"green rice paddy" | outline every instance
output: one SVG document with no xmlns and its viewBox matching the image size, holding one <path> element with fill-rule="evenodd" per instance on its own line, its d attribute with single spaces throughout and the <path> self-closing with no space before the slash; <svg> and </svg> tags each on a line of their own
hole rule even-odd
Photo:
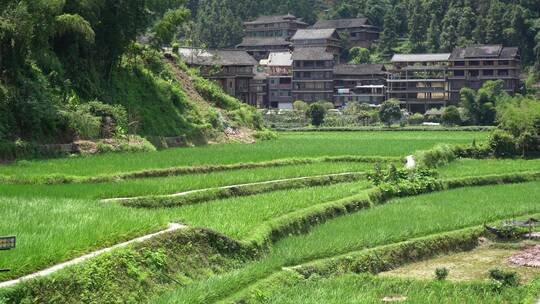
<svg viewBox="0 0 540 304">
<path fill-rule="evenodd" d="M 135 171 L 183 166 L 193 166 L 213 164 L 232 164 L 250 162 L 259 162 L 278 159 L 349 155 L 372 156 L 405 156 L 417 150 L 428 149 L 438 143 L 463 144 L 468 144 L 475 140 L 479 142 L 486 140 L 489 133 L 483 132 L 450 132 L 436 131 L 426 132 L 397 131 L 393 132 L 357 132 L 281 133 L 277 140 L 260 142 L 254 145 L 236 144 L 213 145 L 205 147 L 183 148 L 171 149 L 153 153 L 113 154 L 44 161 L 23 161 L 12 165 L 0 167 L 0 175 L 27 177 L 60 174 L 76 176 L 91 176 Z"/>
<path fill-rule="evenodd" d="M 99 200 L 107 198 L 164 195 L 193 190 L 282 179 L 349 172 L 367 172 L 375 166 L 371 162 L 317 162 L 311 163 L 162 177 L 139 178 L 106 182 L 45 185 L 0 184 L 0 208 L 4 220 L 0 222 L 0 235 L 17 235 L 17 250 L 1 252 L 0 268 L 12 268 L 10 273 L 0 273 L 0 282 L 39 270 L 95 250 L 162 229 L 172 222 L 210 229 L 239 241 L 250 241 L 257 237 L 261 227 L 279 218 L 354 196 L 365 196 L 373 186 L 366 180 L 323 186 L 274 191 L 247 196 L 207 201 L 175 208 L 149 209 L 129 208 L 116 203 L 104 203 Z M 431 303 L 429 299 L 441 299 L 441 303 L 485 303 L 484 298 L 492 299 L 491 303 L 512 303 L 525 297 L 526 287 L 495 295 L 483 285 L 408 281 L 359 275 L 348 275 L 326 279 L 318 278 L 306 281 L 294 278 L 263 290 L 251 291 L 251 285 L 287 267 L 337 255 L 477 225 L 496 220 L 540 213 L 540 181 L 520 184 L 466 188 L 393 200 L 383 205 L 336 218 L 313 226 L 309 233 L 287 236 L 273 244 L 263 256 L 237 269 L 156 296 L 150 303 L 210 303 L 221 300 L 234 300 L 236 295 L 245 291 L 255 296 L 249 298 L 247 303 L 352 303 L 379 303 L 385 295 L 405 293 L 413 303 Z M 107 176 L 130 172 L 177 167 L 251 163 L 282 159 L 336 156 L 402 157 L 430 148 L 438 143 L 465 144 L 485 141 L 489 133 L 481 132 L 396 132 L 301 132 L 281 133 L 278 139 L 250 145 L 230 144 L 203 147 L 171 149 L 153 153 L 116 154 L 41 161 L 24 161 L 0 167 L 0 175 L 21 178 L 38 178 L 57 175 L 82 177 Z M 540 162 L 536 160 L 465 160 L 456 161 L 438 170 L 442 179 L 540 171 Z"/>
</svg>

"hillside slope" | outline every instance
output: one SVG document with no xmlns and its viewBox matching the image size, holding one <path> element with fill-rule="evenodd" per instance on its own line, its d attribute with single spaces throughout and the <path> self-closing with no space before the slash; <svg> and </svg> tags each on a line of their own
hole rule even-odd
<svg viewBox="0 0 540 304">
<path fill-rule="evenodd" d="M 216 86 L 191 72 L 189 77 L 184 75 L 188 70 L 165 59 L 157 44 L 143 45 L 137 43 L 137 38 L 148 33 L 160 16 L 149 1 L 141 0 L 96 2 L 91 5 L 85 1 L 36 1 L 22 0 L 6 6 L 0 6 L 0 105 L 0 147 L 28 142 L 34 144 L 68 143 L 78 140 L 95 140 L 103 138 L 119 138 L 131 134 L 147 137 L 182 137 L 189 143 L 203 143 L 221 138 L 235 129 L 250 129 L 260 127 L 261 120 L 256 110 L 225 94 Z"/>
</svg>

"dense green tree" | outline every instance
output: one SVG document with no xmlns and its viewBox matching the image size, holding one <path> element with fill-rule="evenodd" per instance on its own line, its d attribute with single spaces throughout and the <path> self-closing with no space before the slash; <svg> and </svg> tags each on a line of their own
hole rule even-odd
<svg viewBox="0 0 540 304">
<path fill-rule="evenodd" d="M 440 38 L 441 32 L 440 23 L 437 19 L 435 15 L 432 15 L 429 27 L 427 31 L 427 39 L 426 43 L 427 47 L 430 52 L 438 52 L 440 48 Z"/>
<path fill-rule="evenodd" d="M 468 123 L 474 125 L 478 124 L 479 110 L 478 105 L 476 101 L 476 92 L 469 88 L 463 88 L 460 93 L 460 106 L 465 110 L 465 114 L 469 119 Z"/>
<path fill-rule="evenodd" d="M 351 57 L 350 63 L 355 64 L 363 64 L 370 63 L 370 52 L 368 49 L 359 47 L 354 47 L 349 51 L 350 59 Z"/>
<path fill-rule="evenodd" d="M 485 28 L 484 30 L 486 34 L 486 42 L 494 44 L 503 44 L 506 42 L 504 36 L 504 29 L 505 13 L 503 4 L 496 0 L 492 0 L 491 2 L 489 11 L 486 20 Z"/>
<path fill-rule="evenodd" d="M 485 18 L 482 16 L 477 16 L 476 25 L 476 26 L 473 32 L 474 41 L 479 44 L 485 44 L 486 42 L 486 31 L 485 33 L 486 23 Z"/>
<path fill-rule="evenodd" d="M 458 35 L 457 45 L 461 47 L 465 47 L 469 45 L 473 44 L 473 35 L 476 25 L 476 19 L 477 17 L 472 8 L 468 6 L 466 6 L 461 9 L 461 17 L 459 21 L 457 29 Z"/>
<path fill-rule="evenodd" d="M 318 127 L 324 122 L 324 119 L 328 110 L 327 111 L 327 106 L 322 102 L 311 103 L 307 112 L 307 116 L 310 117 L 312 125 Z"/>
<path fill-rule="evenodd" d="M 220 0 L 201 0 L 197 16 L 197 29 L 198 39 L 206 44 L 210 48 L 223 48 L 233 46 L 241 42 L 242 34 L 242 22 L 240 18 L 234 15 L 232 10 L 226 6 L 223 5 Z"/>
<path fill-rule="evenodd" d="M 397 32 L 397 24 L 394 15 L 393 11 L 388 10 L 384 17 L 384 28 L 380 36 L 380 39 L 378 45 L 379 51 L 383 54 L 393 54 L 393 49 L 397 44 L 398 33 Z"/>
<path fill-rule="evenodd" d="M 399 101 L 395 99 L 390 99 L 382 104 L 379 111 L 379 117 L 381 121 L 382 122 L 389 127 L 390 126 L 400 120 L 402 116 L 402 114 Z"/>
<path fill-rule="evenodd" d="M 411 52 L 421 52 L 425 51 L 423 42 L 425 41 L 426 33 L 427 28 L 425 23 L 424 16 L 425 12 L 423 11 L 422 2 L 419 0 L 413 0 L 412 6 L 409 10 L 410 14 L 408 18 L 408 23 L 409 41 L 411 45 Z"/>
<path fill-rule="evenodd" d="M 450 7 L 450 8 L 442 21 L 441 38 L 440 37 L 441 45 L 441 50 L 449 52 L 457 46 L 458 42 L 458 30 L 459 24 L 461 17 L 461 8 L 457 6 Z"/>
<path fill-rule="evenodd" d="M 152 43 L 158 48 L 166 45 L 170 45 L 175 37 L 179 33 L 180 27 L 185 21 L 189 14 L 188 10 L 184 8 L 178 8 L 180 9 L 170 10 L 165 13 L 162 19 L 157 22 L 153 27 L 152 31 L 153 35 Z"/>
<path fill-rule="evenodd" d="M 452 126 L 461 124 L 461 115 L 457 107 L 455 106 L 449 106 L 444 108 L 442 118 L 443 125 L 444 124 Z"/>
<path fill-rule="evenodd" d="M 521 51 L 520 55 L 522 60 L 526 62 L 534 61 L 534 57 L 533 52 L 530 51 L 534 49 L 534 38 L 530 31 L 530 30 L 525 18 L 525 12 L 523 8 L 519 6 L 515 6 L 511 12 L 512 18 L 510 26 L 506 29 L 504 33 L 512 45 L 518 46 Z"/>
</svg>

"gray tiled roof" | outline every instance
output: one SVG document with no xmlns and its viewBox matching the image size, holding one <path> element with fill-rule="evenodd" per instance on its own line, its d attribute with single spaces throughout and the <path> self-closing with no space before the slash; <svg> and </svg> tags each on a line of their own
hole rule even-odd
<svg viewBox="0 0 540 304">
<path fill-rule="evenodd" d="M 335 59 L 333 54 L 326 51 L 326 48 L 322 47 L 299 47 L 294 50 L 292 58 L 294 60 L 331 60 Z"/>
<path fill-rule="evenodd" d="M 349 19 L 327 20 L 321 20 L 314 24 L 311 28 L 318 29 L 328 29 L 332 28 L 337 29 L 343 29 L 361 27 L 367 26 L 371 26 L 367 18 L 355 18 L 353 19 Z"/>
<path fill-rule="evenodd" d="M 518 48 L 514 47 L 504 47 L 501 45 L 482 45 L 478 46 L 473 46 L 465 48 L 456 48 L 453 52 L 450 58 L 452 60 L 460 60 L 478 58 L 508 59 L 513 59 L 518 57 Z"/>
<path fill-rule="evenodd" d="M 334 74 L 339 75 L 368 75 L 385 74 L 386 70 L 382 64 L 356 64 L 358 65 L 350 64 L 342 64 L 334 66 Z"/>
<path fill-rule="evenodd" d="M 259 16 L 259 17 L 252 21 L 245 22 L 243 23 L 247 25 L 250 24 L 256 24 L 275 23 L 291 21 L 295 21 L 296 23 L 305 24 L 305 23 L 301 21 L 302 20 L 297 18 L 293 15 L 289 14 L 287 15 L 263 16 Z"/>
<path fill-rule="evenodd" d="M 263 46 L 267 45 L 272 46 L 280 46 L 278 45 L 290 46 L 291 42 L 285 40 L 285 38 L 281 37 L 245 37 L 242 42 L 242 43 L 238 45 L 238 47 L 257 46 Z"/>
<path fill-rule="evenodd" d="M 179 48 L 179 54 L 187 63 L 197 65 L 210 65 L 231 66 L 235 65 L 244 66 L 255 66 L 257 63 L 255 59 L 245 51 L 241 50 L 206 50 L 186 48 Z"/>
<path fill-rule="evenodd" d="M 393 57 L 391 61 L 392 63 L 405 62 L 435 62 L 448 61 L 450 57 L 451 53 L 438 53 L 434 54 L 395 54 Z"/>
<path fill-rule="evenodd" d="M 301 30 L 297 30 L 296 34 L 290 39 L 292 40 L 301 40 L 322 39 L 330 39 L 336 33 L 336 29 L 299 29 Z"/>
</svg>

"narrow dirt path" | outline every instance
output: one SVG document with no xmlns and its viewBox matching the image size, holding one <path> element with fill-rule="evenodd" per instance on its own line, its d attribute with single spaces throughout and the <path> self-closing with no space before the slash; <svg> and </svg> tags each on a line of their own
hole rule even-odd
<svg viewBox="0 0 540 304">
<path fill-rule="evenodd" d="M 187 228 L 187 226 L 180 224 L 171 223 L 167 229 L 154 233 L 139 237 L 135 239 L 106 248 L 90 253 L 74 259 L 28 275 L 24 276 L 20 278 L 9 281 L 1 282 L 0 285 L 0 289 L 13 286 L 23 281 L 32 279 L 34 278 L 46 276 L 61 270 L 69 266 L 79 264 L 87 260 L 119 248 L 125 247 L 132 244 L 142 242 L 163 234 Z"/>
<path fill-rule="evenodd" d="M 272 180 L 267 181 L 250 183 L 231 185 L 220 187 L 208 188 L 181 192 L 169 195 L 163 195 L 158 197 L 177 197 L 189 195 L 195 193 L 197 193 L 214 190 L 221 190 L 226 189 L 247 187 L 251 186 L 264 185 L 284 182 L 293 181 L 297 181 L 328 177 L 335 177 L 351 175 L 357 175 L 365 172 L 344 172 L 346 173 L 341 173 L 321 175 L 309 176 L 293 178 Z M 150 196 L 138 196 L 140 197 L 116 198 L 104 199 L 100 201 L 104 203 L 119 202 L 125 202 L 145 198 Z"/>
</svg>

